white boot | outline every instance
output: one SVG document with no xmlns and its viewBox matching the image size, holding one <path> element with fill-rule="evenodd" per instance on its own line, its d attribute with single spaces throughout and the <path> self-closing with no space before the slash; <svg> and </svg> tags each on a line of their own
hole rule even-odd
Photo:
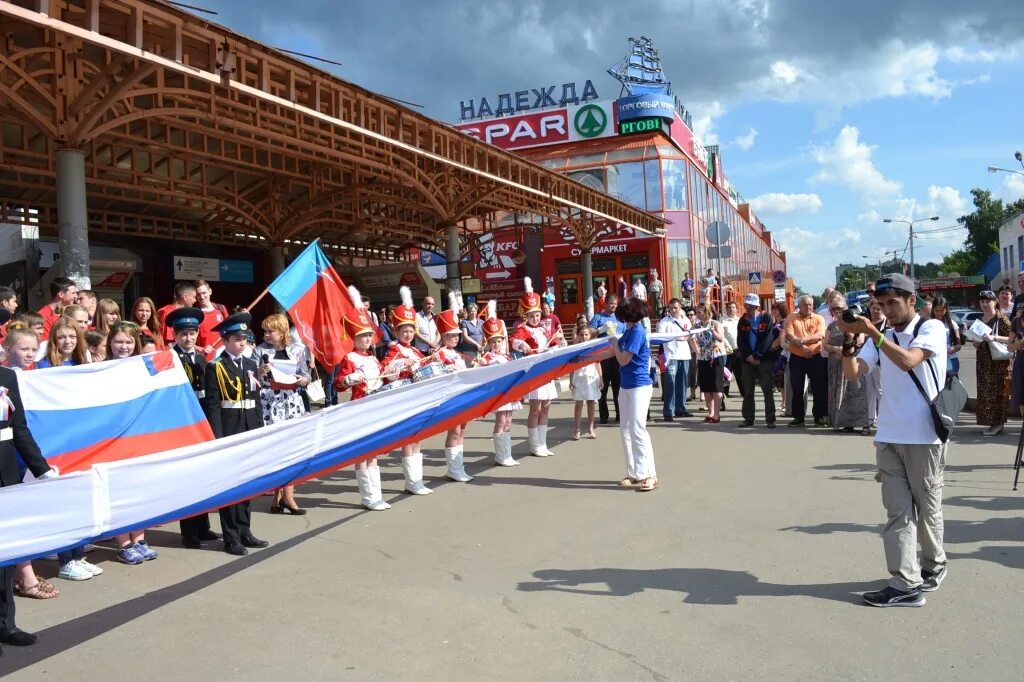
<svg viewBox="0 0 1024 682">
<path fill-rule="evenodd" d="M 426 495 L 434 492 L 424 485 L 422 480 L 423 476 L 423 464 L 422 453 L 418 452 L 408 456 L 402 456 L 402 467 L 405 480 L 405 492 L 417 495 Z"/>
<path fill-rule="evenodd" d="M 503 466 L 517 466 L 521 464 L 512 457 L 512 449 L 511 434 L 508 432 L 504 432 L 495 436 L 496 448 L 496 453 L 500 451 L 501 459 L 497 463 Z M 499 448 L 498 443 L 500 443 L 500 450 Z"/>
<path fill-rule="evenodd" d="M 465 470 L 464 466 L 463 445 L 457 445 L 445 449 L 445 454 L 447 466 L 447 477 L 452 480 L 458 482 L 468 482 L 473 480 L 473 477 L 468 474 Z"/>
<path fill-rule="evenodd" d="M 554 454 L 547 446 L 548 427 L 546 423 L 537 427 L 539 450 L 545 453 L 545 456 L 550 456 Z"/>
<path fill-rule="evenodd" d="M 528 437 L 530 454 L 539 457 L 545 457 L 550 456 L 542 446 L 540 439 L 540 429 L 537 427 L 528 427 Z"/>
<path fill-rule="evenodd" d="M 362 470 L 356 470 L 356 476 L 360 494 L 362 506 L 372 511 L 382 511 L 390 508 L 390 505 L 382 499 L 382 492 L 380 478 L 380 469 L 377 467 L 373 467 Z"/>
</svg>

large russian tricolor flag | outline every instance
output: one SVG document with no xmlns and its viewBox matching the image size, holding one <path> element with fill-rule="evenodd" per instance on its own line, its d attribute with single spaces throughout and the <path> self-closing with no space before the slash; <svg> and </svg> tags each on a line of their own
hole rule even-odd
<svg viewBox="0 0 1024 682">
<path fill-rule="evenodd" d="M 19 384 L 29 426 L 45 458 L 63 474 L 88 469 L 94 464 L 112 462 L 182 447 L 213 439 L 213 435 L 176 354 L 170 349 L 143 356 L 71 367 L 55 367 L 19 374 Z"/>
<path fill-rule="evenodd" d="M 342 321 L 347 315 L 355 319 L 354 309 L 346 286 L 315 240 L 268 286 L 269 292 L 289 313 L 299 335 L 321 365 L 328 368 L 336 366 L 353 347 L 353 341 L 346 333 Z"/>
</svg>

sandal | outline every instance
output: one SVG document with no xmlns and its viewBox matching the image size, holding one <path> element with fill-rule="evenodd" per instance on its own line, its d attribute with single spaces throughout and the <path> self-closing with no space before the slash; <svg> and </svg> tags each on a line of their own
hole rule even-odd
<svg viewBox="0 0 1024 682">
<path fill-rule="evenodd" d="M 576 441 L 580 440 L 580 429 L 579 431 L 578 429 L 573 432 L 572 439 L 574 441 Z"/>
<path fill-rule="evenodd" d="M 638 479 L 627 477 L 619 481 L 618 484 L 619 486 L 628 487 L 633 487 L 639 483 Z"/>
<path fill-rule="evenodd" d="M 655 477 L 649 477 L 641 482 L 639 487 L 639 491 L 643 492 L 652 491 L 658 487 L 659 487 L 659 480 Z"/>
<path fill-rule="evenodd" d="M 36 584 L 27 589 L 21 581 L 15 581 L 13 584 L 15 594 L 22 597 L 42 600 L 56 598 L 60 593 L 53 584 L 42 578 L 39 578 Z"/>
<path fill-rule="evenodd" d="M 592 429 L 588 432 L 587 437 L 591 439 L 595 439 L 598 437 L 597 436 L 596 432 Z"/>
</svg>

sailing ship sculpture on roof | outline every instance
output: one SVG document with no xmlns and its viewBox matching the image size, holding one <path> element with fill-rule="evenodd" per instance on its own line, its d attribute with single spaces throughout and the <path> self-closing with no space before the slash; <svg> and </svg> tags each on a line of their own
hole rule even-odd
<svg viewBox="0 0 1024 682">
<path fill-rule="evenodd" d="M 658 51 L 650 38 L 643 36 L 637 38 L 629 37 L 630 49 L 627 55 L 606 71 L 621 84 L 620 97 L 654 94 L 673 96 L 672 86 L 665 76 Z M 675 99 L 677 109 L 688 126 L 691 125 L 690 113 L 676 97 Z"/>
</svg>

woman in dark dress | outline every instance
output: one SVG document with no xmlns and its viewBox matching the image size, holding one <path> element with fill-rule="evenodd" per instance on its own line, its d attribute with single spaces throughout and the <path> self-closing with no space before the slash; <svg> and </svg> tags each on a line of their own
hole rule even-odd
<svg viewBox="0 0 1024 682">
<path fill-rule="evenodd" d="M 990 341 L 1005 343 L 1009 342 L 1010 322 L 998 308 L 996 294 L 991 291 L 984 291 L 979 294 L 979 303 L 982 313 L 981 321 L 992 330 L 981 342 L 974 342 L 977 353 L 977 403 L 976 424 L 990 427 L 981 433 L 986 436 L 995 436 L 1002 432 L 1007 418 L 1008 377 L 1010 364 L 1009 360 L 996 360 L 992 358 Z"/>
</svg>

